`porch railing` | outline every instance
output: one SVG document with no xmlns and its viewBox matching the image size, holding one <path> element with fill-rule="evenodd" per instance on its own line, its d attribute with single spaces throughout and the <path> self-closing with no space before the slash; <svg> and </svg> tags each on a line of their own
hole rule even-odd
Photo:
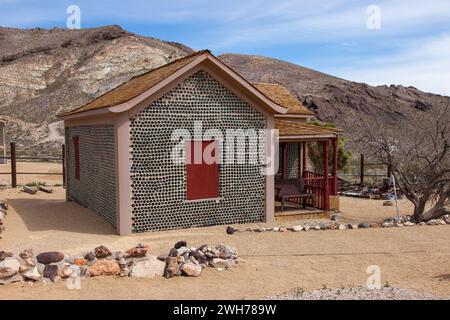
<svg viewBox="0 0 450 320">
<path fill-rule="evenodd" d="M 306 188 L 309 193 L 315 193 L 315 203 L 317 208 L 324 210 L 326 210 L 326 204 L 325 197 L 326 193 L 324 175 L 314 172 L 308 171 L 304 171 L 303 176 Z M 334 180 L 333 176 L 328 176 L 329 194 L 333 195 L 337 195 L 337 191 L 335 188 Z M 312 205 L 312 200 L 308 199 L 307 205 Z"/>
</svg>

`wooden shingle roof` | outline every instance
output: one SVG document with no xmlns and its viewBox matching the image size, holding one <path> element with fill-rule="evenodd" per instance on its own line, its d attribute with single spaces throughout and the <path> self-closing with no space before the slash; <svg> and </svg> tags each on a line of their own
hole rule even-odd
<svg viewBox="0 0 450 320">
<path fill-rule="evenodd" d="M 198 57 L 207 52 L 210 52 L 207 50 L 202 50 L 191 54 L 185 57 L 175 60 L 172 62 L 132 78 L 126 82 L 93 100 L 85 105 L 65 113 L 61 116 L 65 116 L 88 111 L 114 106 L 128 101 L 136 97 L 147 90 L 151 88 L 166 78 L 191 62 Z"/>
<path fill-rule="evenodd" d="M 307 137 L 310 136 L 312 137 L 317 135 L 330 136 L 339 134 L 342 130 L 335 128 L 326 128 L 305 123 L 301 123 L 293 121 L 277 119 L 275 121 L 275 128 L 279 130 L 280 137 L 284 137 L 303 136 Z"/>
<path fill-rule="evenodd" d="M 301 115 L 314 116 L 314 113 L 303 106 L 295 96 L 290 92 L 288 88 L 280 84 L 266 83 L 254 83 L 253 85 L 260 91 L 264 94 L 269 98 L 278 104 L 288 109 L 287 114 L 294 114 Z"/>
</svg>

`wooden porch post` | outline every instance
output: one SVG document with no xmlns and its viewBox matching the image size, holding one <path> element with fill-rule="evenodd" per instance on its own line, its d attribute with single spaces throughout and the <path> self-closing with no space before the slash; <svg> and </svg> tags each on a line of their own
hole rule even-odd
<svg viewBox="0 0 450 320">
<path fill-rule="evenodd" d="M 328 179 L 329 171 L 328 165 L 329 155 L 329 142 L 328 140 L 324 142 L 323 143 L 324 166 L 324 206 L 325 210 L 329 210 L 330 206 L 329 197 L 330 193 L 329 186 L 329 177 Z"/>
<path fill-rule="evenodd" d="M 337 175 L 338 167 L 338 139 L 337 137 L 332 140 L 333 154 L 333 183 L 332 194 L 336 196 L 338 192 L 338 179 Z"/>
<path fill-rule="evenodd" d="M 303 142 L 303 146 L 302 161 L 302 167 L 303 169 L 302 176 L 305 177 L 305 174 L 307 162 L 307 142 Z"/>
</svg>

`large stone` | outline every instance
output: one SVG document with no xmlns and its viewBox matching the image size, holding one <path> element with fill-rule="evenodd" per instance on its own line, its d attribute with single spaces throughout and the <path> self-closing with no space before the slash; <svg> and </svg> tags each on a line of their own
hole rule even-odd
<svg viewBox="0 0 450 320">
<path fill-rule="evenodd" d="M 138 257 L 142 257 L 146 256 L 147 253 L 149 249 L 150 248 L 146 245 L 141 245 L 143 246 L 139 246 L 131 248 L 126 251 L 126 256 L 127 258 Z"/>
<path fill-rule="evenodd" d="M 80 277 L 81 275 L 81 271 L 80 266 L 67 264 L 68 265 L 65 265 L 59 274 L 61 278 L 65 279 L 70 277 L 74 278 L 75 277 Z"/>
<path fill-rule="evenodd" d="M 229 225 L 226 229 L 226 233 L 230 235 L 234 234 L 236 231 L 236 229 L 230 226 Z"/>
<path fill-rule="evenodd" d="M 191 252 L 191 257 L 193 257 L 198 263 L 202 264 L 206 264 L 208 260 L 204 253 L 202 251 L 198 250 Z"/>
<path fill-rule="evenodd" d="M 112 254 L 110 250 L 105 246 L 101 245 L 102 246 L 97 247 L 94 249 L 95 255 L 97 258 L 102 259 L 100 258 L 105 258 L 111 255 Z"/>
<path fill-rule="evenodd" d="M 0 278 L 0 284 L 4 285 L 5 284 L 18 282 L 22 282 L 23 281 L 23 277 L 18 273 L 15 274 L 9 277 L 4 278 Z"/>
<path fill-rule="evenodd" d="M 346 229 L 346 225 L 342 224 L 339 224 L 338 229 L 341 230 L 345 230 Z"/>
<path fill-rule="evenodd" d="M 181 266 L 181 270 L 184 275 L 188 276 L 197 277 L 201 274 L 202 270 L 202 267 L 191 262 L 186 262 Z"/>
<path fill-rule="evenodd" d="M 86 259 L 82 258 L 75 258 L 73 262 L 74 265 L 79 266 L 84 266 L 86 265 L 88 261 Z"/>
<path fill-rule="evenodd" d="M 22 274 L 23 277 L 28 280 L 36 281 L 40 281 L 41 279 L 41 275 L 39 272 L 37 267 L 35 267 L 30 270 Z"/>
<path fill-rule="evenodd" d="M 56 263 L 62 261 L 64 258 L 64 254 L 63 254 L 60 252 L 43 252 L 45 253 L 41 253 L 35 257 L 39 263 L 45 264 Z"/>
<path fill-rule="evenodd" d="M 190 249 L 186 247 L 181 247 L 177 249 L 177 254 L 178 256 L 182 256 L 186 254 L 186 253 L 190 253 Z"/>
<path fill-rule="evenodd" d="M 219 251 L 219 256 L 225 259 L 227 259 L 237 255 L 237 251 L 235 247 L 230 246 L 226 245 L 222 245 L 218 244 L 220 245 L 216 245 L 215 249 Z"/>
<path fill-rule="evenodd" d="M 367 223 L 363 223 L 365 222 L 358 224 L 358 228 L 368 228 L 371 226 Z"/>
<path fill-rule="evenodd" d="M 179 275 L 180 271 L 180 267 L 178 261 L 178 257 L 174 257 L 170 256 L 166 259 L 166 263 L 164 271 L 164 277 L 169 278 L 173 278 L 171 277 L 175 276 Z"/>
<path fill-rule="evenodd" d="M 187 242 L 183 240 L 180 241 L 179 240 L 176 244 L 175 242 L 174 248 L 178 249 L 182 247 L 187 247 Z"/>
<path fill-rule="evenodd" d="M 157 276 L 163 276 L 166 264 L 158 259 L 156 256 L 149 256 L 144 260 L 135 261 L 133 266 L 131 268 L 130 277 L 144 277 L 151 278 Z"/>
<path fill-rule="evenodd" d="M 303 230 L 303 226 L 299 225 L 294 226 L 292 227 L 292 231 L 297 232 L 299 232 Z"/>
<path fill-rule="evenodd" d="M 6 258 L 6 259 L 0 262 L 0 268 L 7 268 L 12 269 L 15 273 L 19 272 L 19 270 L 21 265 L 20 263 L 17 259 L 13 258 Z"/>
<path fill-rule="evenodd" d="M 165 262 L 168 256 L 168 254 L 161 254 L 157 256 L 158 260 Z"/>
<path fill-rule="evenodd" d="M 57 265 L 53 265 L 47 264 L 44 269 L 43 272 L 43 277 L 46 278 L 50 279 L 53 283 L 58 275 L 58 267 Z"/>
<path fill-rule="evenodd" d="M 87 271 L 88 273 L 91 277 L 95 276 L 110 275 L 119 275 L 120 273 L 120 267 L 116 261 L 115 260 L 101 259 L 96 262 L 96 263 L 89 267 Z"/>
<path fill-rule="evenodd" d="M 94 252 L 91 251 L 89 252 L 84 255 L 84 259 L 86 259 L 88 261 L 92 261 L 97 258 L 96 257 L 96 256 Z"/>
<path fill-rule="evenodd" d="M 0 267 L 0 279 L 3 279 L 11 277 L 19 272 L 17 271 L 19 270 L 15 270 L 11 268 L 7 267 Z"/>
<path fill-rule="evenodd" d="M 227 269 L 231 267 L 229 260 L 227 260 L 219 258 L 215 258 L 211 261 L 210 262 L 211 266 L 215 268 L 223 268 Z"/>
</svg>

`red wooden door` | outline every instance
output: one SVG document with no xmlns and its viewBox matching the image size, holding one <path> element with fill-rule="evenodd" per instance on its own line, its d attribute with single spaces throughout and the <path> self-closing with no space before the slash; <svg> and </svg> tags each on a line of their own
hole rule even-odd
<svg viewBox="0 0 450 320">
<path fill-rule="evenodd" d="M 186 164 L 187 186 L 187 200 L 193 200 L 213 198 L 219 197 L 219 182 L 218 159 L 218 141 L 190 141 L 186 143 Z M 197 158 L 195 155 L 197 152 Z"/>
</svg>

